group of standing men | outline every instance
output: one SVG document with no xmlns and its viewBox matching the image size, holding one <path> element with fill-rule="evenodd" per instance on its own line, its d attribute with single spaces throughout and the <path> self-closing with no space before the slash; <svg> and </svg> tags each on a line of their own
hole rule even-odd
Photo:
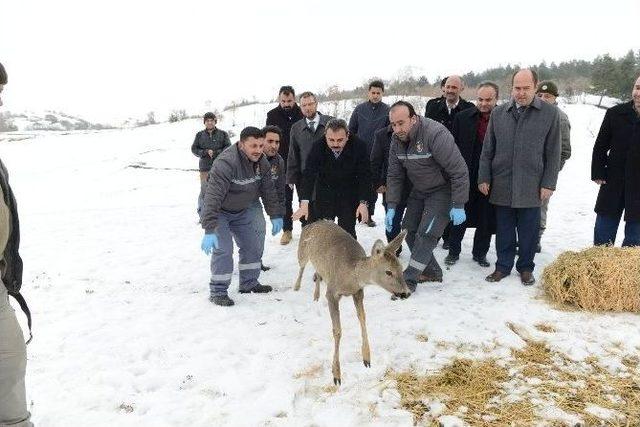
<svg viewBox="0 0 640 427">
<path fill-rule="evenodd" d="M 237 145 L 223 152 L 210 171 L 201 220 L 206 232 L 202 247 L 207 252 L 213 251 L 211 288 L 213 303 L 231 306 L 227 292 L 233 268 L 231 235 L 240 246 L 240 292 L 267 292 L 272 289 L 257 282 L 264 244 L 264 220 L 260 196 L 274 224 L 273 233 L 284 231 L 280 244 L 289 244 L 294 220 L 305 223 L 319 219 L 338 219 L 338 224 L 356 239 L 356 220 L 375 226 L 371 218 L 378 194 L 382 194 L 385 211 L 385 232 L 390 241 L 405 227 L 411 256 L 404 277 L 413 292 L 419 282 L 442 281 L 443 272 L 432 253 L 442 237 L 449 252 L 444 262 L 451 267 L 460 259 L 461 242 L 467 228 L 476 228 L 471 258 L 482 267 L 491 266 L 486 257 L 494 233 L 497 257 L 494 270 L 485 280 L 496 283 L 510 274 L 515 266 L 523 285 L 534 284 L 534 261 L 546 224 L 547 203 L 555 190 L 559 172 L 571 154 L 569 120 L 556 104 L 558 89 L 554 82 L 539 82 L 534 70 L 524 69 L 513 74 L 511 100 L 498 106 L 499 87 L 491 81 L 479 84 L 475 104 L 461 98 L 465 82 L 458 76 L 450 76 L 442 82 L 443 95 L 426 103 L 425 117 L 418 116 L 412 104 L 401 100 L 390 106 L 381 101 L 385 86 L 379 81 L 370 82 L 367 101 L 355 107 L 349 122 L 319 113 L 316 95 L 305 91 L 297 99 L 292 86 L 281 87 L 277 107 L 268 112 L 266 129 L 245 128 Z M 637 136 L 636 88 L 633 102 L 609 110 L 594 149 L 594 180 L 602 185 L 598 202 L 595 243 L 613 242 L 622 211 L 627 211 L 627 246 L 637 239 L 633 209 L 638 198 L 625 189 L 624 177 L 630 175 L 612 162 L 625 144 Z M 235 215 L 244 218 L 237 225 L 221 226 L 220 218 Z M 263 157 L 260 147 L 274 138 L 277 144 Z M 636 119 L 621 133 L 620 116 Z M 299 208 L 293 211 L 293 189 L 298 192 Z M 606 178 L 615 183 L 615 192 L 605 185 Z M 248 146 L 255 147 L 252 157 Z"/>
</svg>

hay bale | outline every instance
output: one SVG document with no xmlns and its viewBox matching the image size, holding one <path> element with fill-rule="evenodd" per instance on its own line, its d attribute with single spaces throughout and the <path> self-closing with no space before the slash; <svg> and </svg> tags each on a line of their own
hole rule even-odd
<svg viewBox="0 0 640 427">
<path fill-rule="evenodd" d="M 544 269 L 543 276 L 543 288 L 548 299 L 557 303 L 574 306 L 588 311 L 619 311 L 640 312 L 640 247 L 628 248 L 619 248 L 608 246 L 600 246 L 591 248 L 578 252 L 567 251 L 563 253 L 551 264 Z"/>
</svg>

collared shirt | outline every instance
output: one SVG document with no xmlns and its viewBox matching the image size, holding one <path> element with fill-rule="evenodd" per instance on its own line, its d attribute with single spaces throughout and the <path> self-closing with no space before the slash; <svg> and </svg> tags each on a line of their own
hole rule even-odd
<svg viewBox="0 0 640 427">
<path fill-rule="evenodd" d="M 308 128 L 309 126 L 310 128 L 310 124 L 313 123 L 313 127 L 314 131 L 318 128 L 319 122 L 319 114 L 315 113 L 317 114 L 311 119 L 309 119 L 305 117 L 305 120 Z"/>
<path fill-rule="evenodd" d="M 447 107 L 449 115 L 451 115 L 452 110 L 456 108 L 458 106 L 460 99 L 459 97 L 458 99 L 454 105 L 450 105 L 446 100 L 445 103 Z"/>
</svg>

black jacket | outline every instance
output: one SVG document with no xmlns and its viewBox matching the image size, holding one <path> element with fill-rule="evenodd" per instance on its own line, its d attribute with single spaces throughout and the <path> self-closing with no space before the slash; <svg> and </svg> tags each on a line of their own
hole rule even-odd
<svg viewBox="0 0 640 427">
<path fill-rule="evenodd" d="M 231 145 L 229 137 L 226 131 L 215 128 L 211 134 L 206 129 L 198 132 L 195 137 L 191 150 L 194 155 L 200 158 L 199 165 L 199 170 L 203 172 L 210 170 L 215 159 L 222 151 Z M 208 155 L 207 150 L 213 150 L 213 158 Z"/>
<path fill-rule="evenodd" d="M 369 163 L 366 156 L 366 144 L 354 135 L 350 135 L 348 141 L 337 159 L 326 143 L 325 137 L 315 141 L 306 163 L 306 167 L 302 175 L 301 200 L 315 200 L 327 202 L 331 202 L 341 198 L 347 198 L 353 200 L 368 200 L 371 189 L 371 181 Z"/>
<path fill-rule="evenodd" d="M 279 105 L 267 113 L 266 125 L 273 125 L 277 126 L 282 130 L 283 136 L 281 142 L 280 141 L 279 153 L 286 163 L 288 158 L 290 138 L 290 132 L 292 125 L 304 117 L 300 108 L 296 103 L 291 110 L 286 111 Z"/>
<path fill-rule="evenodd" d="M 474 104 L 461 98 L 460 98 L 457 106 L 449 114 L 446 102 L 446 98 L 442 97 L 429 101 L 425 109 L 425 116 L 442 124 L 450 131 L 452 130 L 453 121 L 457 113 L 458 113 L 474 106 Z"/>
<path fill-rule="evenodd" d="M 597 179 L 607 181 L 600 188 L 595 208 L 595 213 L 607 215 L 617 215 L 624 208 L 626 221 L 640 221 L 640 119 L 634 109 L 632 101 L 615 106 L 607 110 L 593 149 L 591 172 L 592 181 Z"/>
<path fill-rule="evenodd" d="M 453 122 L 452 131 L 455 141 L 468 167 L 470 183 L 469 190 L 469 199 L 465 206 L 467 218 L 465 226 L 469 228 L 477 227 L 487 229 L 490 233 L 495 233 L 495 211 L 493 206 L 489 202 L 489 197 L 482 194 L 477 187 L 479 163 L 483 145 L 483 141 L 479 141 L 477 133 L 480 116 L 479 110 L 474 106 L 457 114 Z"/>
<path fill-rule="evenodd" d="M 8 171 L 0 159 L 0 184 L 4 197 L 4 202 L 9 210 L 11 219 L 10 230 L 10 235 L 0 261 L 0 269 L 2 281 L 11 294 L 17 294 L 20 290 L 22 283 L 23 263 L 19 254 L 20 234 L 20 229 L 16 201 L 8 180 Z"/>
<path fill-rule="evenodd" d="M 386 127 L 378 130 L 374 133 L 374 141 L 370 157 L 370 163 L 372 178 L 371 177 L 374 190 L 382 186 L 386 186 L 389 152 L 393 131 L 390 125 Z M 405 205 L 412 188 L 411 182 L 405 178 L 400 205 Z"/>
</svg>

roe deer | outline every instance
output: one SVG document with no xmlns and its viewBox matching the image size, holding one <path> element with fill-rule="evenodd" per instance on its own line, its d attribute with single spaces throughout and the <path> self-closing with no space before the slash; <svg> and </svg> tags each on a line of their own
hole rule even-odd
<svg viewBox="0 0 640 427">
<path fill-rule="evenodd" d="M 328 302 L 333 329 L 334 343 L 334 353 L 332 369 L 335 385 L 341 384 L 341 375 L 339 359 L 339 348 L 341 333 L 339 301 L 342 296 L 353 296 L 354 302 L 361 328 L 362 340 L 362 354 L 364 365 L 370 368 L 370 351 L 366 327 L 365 312 L 363 302 L 363 287 L 371 283 L 376 284 L 394 294 L 409 294 L 410 292 L 403 278 L 403 269 L 395 254 L 406 234 L 405 229 L 391 242 L 386 246 L 381 240 L 377 240 L 371 249 L 371 256 L 367 256 L 363 248 L 353 237 L 332 221 L 323 220 L 310 224 L 303 228 L 298 247 L 298 259 L 300 270 L 293 290 L 300 290 L 301 279 L 306 265 L 310 260 L 316 271 L 314 277 L 315 287 L 314 300 L 318 300 L 320 283 L 323 279 L 327 284 L 326 298 Z"/>
</svg>

